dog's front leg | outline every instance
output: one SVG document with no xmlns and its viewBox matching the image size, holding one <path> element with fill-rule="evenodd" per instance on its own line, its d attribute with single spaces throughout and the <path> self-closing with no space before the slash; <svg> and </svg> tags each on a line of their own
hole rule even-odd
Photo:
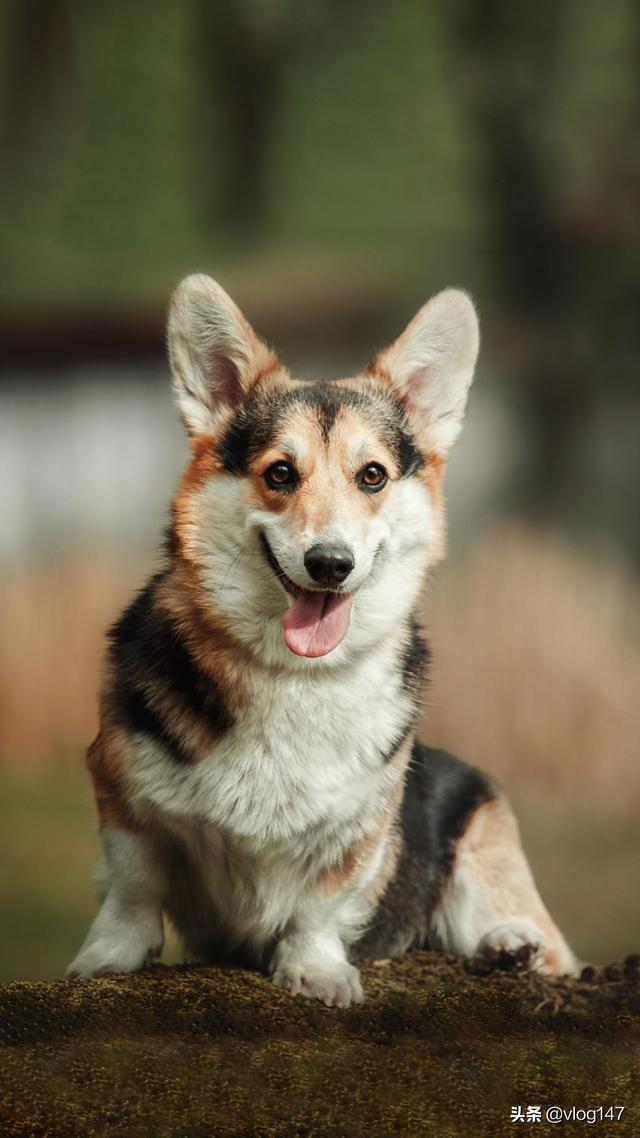
<svg viewBox="0 0 640 1138">
<path fill-rule="evenodd" d="M 279 942 L 272 958 L 270 972 L 274 983 L 294 995 L 300 994 L 322 1000 L 328 1006 L 348 1007 L 352 1003 L 361 1003 L 364 998 L 359 972 L 348 960 L 345 946 L 339 932 L 339 924 L 334 905 L 324 907 L 321 903 L 312 905 L 299 913 L 290 921 Z"/>
<path fill-rule="evenodd" d="M 106 826 L 101 833 L 103 853 L 96 876 L 103 896 L 103 902 L 82 946 L 67 970 L 67 977 L 88 977 L 107 973 L 135 971 L 151 961 L 162 950 L 163 940 L 162 908 L 167 889 L 167 874 L 160 849 L 150 835 Z"/>
</svg>

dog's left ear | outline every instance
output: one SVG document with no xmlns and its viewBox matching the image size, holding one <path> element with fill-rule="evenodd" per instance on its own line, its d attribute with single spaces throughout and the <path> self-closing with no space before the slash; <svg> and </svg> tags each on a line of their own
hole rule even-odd
<svg viewBox="0 0 640 1138">
<path fill-rule="evenodd" d="M 455 440 L 461 428 L 469 387 L 472 380 L 479 347 L 479 327 L 476 311 L 469 297 L 462 291 L 448 288 L 426 303 L 398 338 L 377 357 L 372 370 L 382 371 L 387 374 L 405 402 L 408 409 L 423 421 L 430 447 L 441 455 L 445 455 Z"/>
<path fill-rule="evenodd" d="M 239 309 L 220 285 L 207 275 L 194 273 L 180 283 L 172 296 L 168 321 L 168 346 L 176 400 L 189 434 L 193 437 L 210 433 L 234 406 L 238 405 L 257 376 L 279 365 L 278 361 L 268 347 L 255 333 Z"/>
</svg>

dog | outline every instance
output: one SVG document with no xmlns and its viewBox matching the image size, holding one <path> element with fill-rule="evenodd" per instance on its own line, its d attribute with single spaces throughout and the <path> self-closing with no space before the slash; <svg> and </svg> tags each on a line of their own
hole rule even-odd
<svg viewBox="0 0 640 1138">
<path fill-rule="evenodd" d="M 103 852 L 96 872 L 102 905 L 67 975 L 77 977 L 133 971 L 151 963 L 163 947 L 163 914 L 175 925 L 189 960 L 236 962 L 266 971 L 278 987 L 343 1008 L 364 998 L 358 963 L 401 956 L 414 946 L 437 947 L 494 966 L 535 969 L 550 975 L 574 974 L 579 965 L 537 892 L 508 802 L 489 777 L 451 755 L 416 742 L 414 734 L 429 655 L 416 610 L 425 574 L 444 555 L 445 533 L 442 484 L 447 455 L 460 429 L 479 346 L 478 319 L 467 294 L 448 288 L 424 305 L 399 337 L 356 378 L 318 383 L 293 380 L 218 283 L 199 273 L 184 280 L 173 294 L 167 326 L 174 393 L 190 439 L 191 457 L 172 506 L 163 566 L 111 628 L 100 705 L 100 730 L 88 753 Z"/>
</svg>

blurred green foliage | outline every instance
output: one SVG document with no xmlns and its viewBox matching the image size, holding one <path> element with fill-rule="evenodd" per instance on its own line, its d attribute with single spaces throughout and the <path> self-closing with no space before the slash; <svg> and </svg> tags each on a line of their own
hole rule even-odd
<svg viewBox="0 0 640 1138">
<path fill-rule="evenodd" d="M 0 794 L 3 805 L 0 848 L 3 870 L 0 880 L 0 980 L 61 976 L 73 945 L 82 941 L 95 908 L 94 894 L 90 873 L 98 851 L 90 787 L 82 765 L 71 766 L 53 763 L 44 771 L 26 772 L 0 768 Z"/>
<path fill-rule="evenodd" d="M 382 275 L 420 278 L 420 285 L 458 279 L 523 303 L 547 293 L 556 304 L 562 288 L 612 303 L 637 279 L 640 239 L 636 225 L 640 156 L 638 142 L 640 12 L 633 0 L 546 0 L 533 6 L 521 0 L 355 0 L 349 5 L 313 0 L 158 0 L 153 4 L 82 5 L 78 0 L 4 0 L 0 32 L 2 205 L 5 224 L 0 255 L 5 306 L 71 302 L 82 306 L 162 300 L 177 277 L 195 266 L 279 266 L 329 255 Z"/>
</svg>

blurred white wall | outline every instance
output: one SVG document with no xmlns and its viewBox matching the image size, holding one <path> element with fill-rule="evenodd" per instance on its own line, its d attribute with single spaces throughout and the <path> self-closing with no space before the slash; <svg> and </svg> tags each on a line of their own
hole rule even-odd
<svg viewBox="0 0 640 1138">
<path fill-rule="evenodd" d="M 53 557 L 71 546 L 104 545 L 147 553 L 158 546 L 177 478 L 188 453 L 184 432 L 173 407 L 168 372 L 160 366 L 156 371 L 95 369 L 69 372 L 67 377 L 51 376 L 48 382 L 26 374 L 8 378 L 0 388 L 0 569 L 34 558 Z M 499 400 L 480 385 L 473 390 L 466 425 L 453 453 L 447 478 L 451 545 L 463 544 L 494 511 L 522 456 L 524 445 L 515 422 Z"/>
<path fill-rule="evenodd" d="M 182 429 L 174 414 L 168 376 L 122 370 L 115 374 L 104 371 L 72 373 L 64 380 L 56 376 L 48 385 L 22 376 L 0 389 L 0 567 L 26 559 L 56 554 L 72 545 L 103 544 L 147 549 L 157 544 L 178 473 L 185 460 L 187 448 Z"/>
</svg>

